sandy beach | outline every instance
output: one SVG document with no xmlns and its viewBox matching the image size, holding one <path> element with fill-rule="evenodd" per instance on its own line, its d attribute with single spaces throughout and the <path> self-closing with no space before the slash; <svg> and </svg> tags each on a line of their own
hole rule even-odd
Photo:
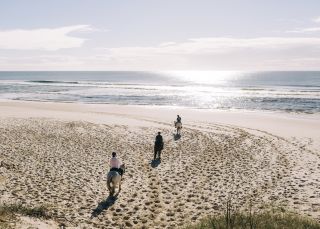
<svg viewBox="0 0 320 229">
<path fill-rule="evenodd" d="M 232 111 L 199 110 L 183 108 L 163 107 L 107 105 L 66 103 L 18 102 L 2 100 L 0 106 L 0 203 L 19 203 L 29 206 L 47 206 L 56 223 L 52 228 L 60 224 L 76 228 L 174 228 L 195 222 L 211 214 L 220 213 L 224 210 L 227 199 L 231 197 L 235 207 L 245 208 L 251 203 L 257 208 L 270 204 L 283 207 L 311 217 L 320 221 L 320 115 Z M 108 163 L 112 151 L 118 152 L 120 158 L 127 166 L 122 185 L 122 190 L 116 198 L 109 198 L 106 183 L 106 175 L 109 169 Z M 163 151 L 161 163 L 152 163 L 154 138 L 159 130 L 163 134 L 165 147 Z M 181 138 L 175 138 L 173 122 L 177 114 L 181 114 L 183 126 Z"/>
</svg>

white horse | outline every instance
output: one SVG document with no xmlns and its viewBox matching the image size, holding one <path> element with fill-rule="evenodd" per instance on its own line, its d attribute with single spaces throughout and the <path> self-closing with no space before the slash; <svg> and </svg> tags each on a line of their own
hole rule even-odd
<svg viewBox="0 0 320 229">
<path fill-rule="evenodd" d="M 182 128 L 182 123 L 180 122 L 175 122 L 177 121 L 174 122 L 175 126 L 177 135 L 180 135 L 180 132 Z"/>
<path fill-rule="evenodd" d="M 109 173 L 107 175 L 107 186 L 111 196 L 115 193 L 116 187 L 117 185 L 118 187 L 118 191 L 120 194 L 121 188 L 121 180 L 122 178 L 118 171 L 109 171 Z M 119 167 L 123 170 L 123 175 L 125 171 L 125 165 L 123 164 Z"/>
</svg>

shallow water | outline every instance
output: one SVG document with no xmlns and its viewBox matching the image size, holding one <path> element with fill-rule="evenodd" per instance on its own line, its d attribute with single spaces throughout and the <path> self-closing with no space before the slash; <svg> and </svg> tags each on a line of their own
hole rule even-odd
<svg viewBox="0 0 320 229">
<path fill-rule="evenodd" d="M 202 109 L 235 109 L 281 111 L 287 112 L 320 113 L 320 72 L 301 71 L 297 72 L 229 72 L 207 71 L 171 72 L 113 72 L 109 71 L 101 72 L 72 72 L 0 72 L 0 99 L 36 101 L 76 102 L 89 103 L 119 104 L 142 105 L 157 105 L 190 107 Z"/>
</svg>

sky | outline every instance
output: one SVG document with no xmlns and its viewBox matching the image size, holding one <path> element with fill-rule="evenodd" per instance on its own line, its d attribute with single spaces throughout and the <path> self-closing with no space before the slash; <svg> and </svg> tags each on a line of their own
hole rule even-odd
<svg viewBox="0 0 320 229">
<path fill-rule="evenodd" d="M 36 0 L 0 0 L 0 71 L 21 70 L 134 70 L 157 71 L 217 70 L 221 71 L 298 70 L 320 70 L 320 0 L 314 0 L 56 0 L 52 1 Z"/>
</svg>

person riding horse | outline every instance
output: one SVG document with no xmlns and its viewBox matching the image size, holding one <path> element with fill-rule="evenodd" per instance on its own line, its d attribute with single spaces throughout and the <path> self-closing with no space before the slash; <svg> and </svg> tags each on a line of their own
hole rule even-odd
<svg viewBox="0 0 320 229">
<path fill-rule="evenodd" d="M 116 152 L 112 152 L 112 158 L 110 160 L 110 171 L 114 171 L 118 172 L 122 177 L 124 171 L 123 170 L 121 167 L 122 163 L 121 162 L 117 157 L 117 156 Z"/>
<path fill-rule="evenodd" d="M 156 136 L 154 148 L 154 160 L 156 160 L 157 156 L 158 153 L 158 158 L 161 159 L 161 152 L 163 149 L 164 144 L 163 141 L 163 137 L 161 136 L 161 132 L 158 132 L 158 135 Z"/>
<path fill-rule="evenodd" d="M 180 130 L 182 129 L 182 125 L 181 118 L 178 114 L 177 116 L 177 120 L 175 121 L 174 122 L 175 127 L 177 130 L 177 135 L 180 135 Z"/>
<path fill-rule="evenodd" d="M 125 165 L 121 163 L 121 161 L 117 158 L 117 154 L 114 152 L 112 153 L 112 157 L 110 160 L 110 170 L 107 175 L 107 187 L 110 193 L 110 196 L 112 196 L 115 192 L 117 185 L 118 187 L 119 193 L 121 190 L 121 185 L 122 175 L 124 174 L 125 170 Z"/>
<path fill-rule="evenodd" d="M 181 118 L 178 114 L 177 116 L 177 120 L 176 123 L 181 123 Z"/>
</svg>

